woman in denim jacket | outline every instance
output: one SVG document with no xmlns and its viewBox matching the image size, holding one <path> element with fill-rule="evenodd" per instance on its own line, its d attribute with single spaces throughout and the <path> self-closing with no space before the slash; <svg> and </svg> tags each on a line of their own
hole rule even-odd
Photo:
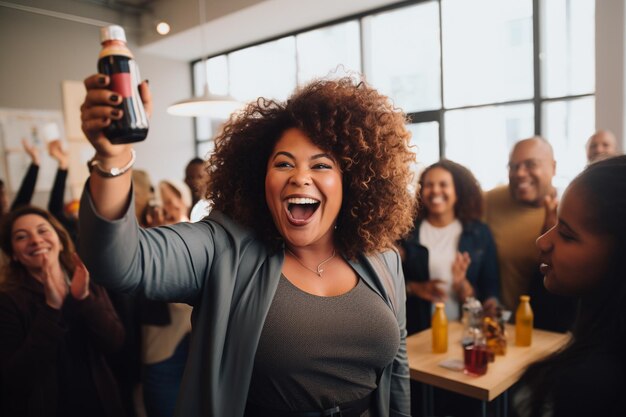
<svg viewBox="0 0 626 417">
<path fill-rule="evenodd" d="M 411 236 L 402 243 L 405 254 L 403 264 L 407 293 L 407 332 L 411 334 L 430 327 L 432 304 L 436 301 L 445 301 L 448 318 L 452 320 L 460 318 L 460 307 L 467 297 L 473 296 L 481 300 L 488 313 L 495 311 L 499 294 L 499 277 L 495 244 L 491 233 L 486 224 L 480 221 L 482 213 L 482 196 L 479 184 L 471 172 L 460 164 L 447 160 L 442 160 L 426 168 L 420 176 L 418 200 L 421 208 Z"/>
</svg>

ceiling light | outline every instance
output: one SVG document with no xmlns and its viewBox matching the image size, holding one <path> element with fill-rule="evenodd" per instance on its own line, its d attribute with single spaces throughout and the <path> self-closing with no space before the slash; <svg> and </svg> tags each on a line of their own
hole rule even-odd
<svg viewBox="0 0 626 417">
<path fill-rule="evenodd" d="M 211 116 L 217 118 L 226 119 L 233 112 L 242 106 L 242 104 L 229 95 L 217 95 L 209 93 L 208 80 L 207 61 L 206 56 L 202 59 L 202 63 L 204 74 L 204 78 L 203 95 L 176 102 L 168 107 L 167 112 L 172 115 L 181 116 L 191 116 L 195 117 L 204 116 Z M 204 0 L 198 0 L 199 5 L 200 23 L 200 37 L 202 54 L 205 55 L 205 44 L 204 33 L 205 19 Z"/>
<path fill-rule="evenodd" d="M 211 94 L 208 89 L 208 85 L 205 83 L 203 96 L 194 97 L 174 103 L 168 107 L 167 112 L 172 115 L 181 116 L 192 116 L 196 117 L 203 116 L 211 116 L 217 118 L 225 119 L 232 113 L 241 107 L 241 103 L 229 96 Z"/>
<path fill-rule="evenodd" d="M 156 26 L 156 31 L 161 35 L 167 35 L 170 31 L 170 26 L 167 22 L 163 21 L 159 21 Z"/>
</svg>

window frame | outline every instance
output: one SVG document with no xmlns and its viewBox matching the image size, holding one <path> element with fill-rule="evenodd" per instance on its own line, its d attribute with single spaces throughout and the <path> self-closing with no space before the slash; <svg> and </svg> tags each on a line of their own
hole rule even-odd
<svg viewBox="0 0 626 417">
<path fill-rule="evenodd" d="M 225 54 L 228 66 L 229 55 L 236 51 L 289 37 L 294 37 L 299 34 L 355 20 L 359 26 L 361 66 L 360 71 L 364 73 L 367 53 L 363 25 L 362 21 L 365 17 L 416 5 L 421 3 L 434 2 L 438 3 L 439 27 L 439 41 L 440 63 L 439 84 L 442 104 L 439 109 L 415 112 L 407 112 L 408 120 L 413 124 L 436 121 L 439 125 L 439 159 L 445 158 L 446 141 L 445 130 L 445 119 L 447 111 L 470 109 L 492 106 L 532 103 L 534 111 L 534 135 L 541 135 L 543 126 L 542 116 L 544 103 L 587 97 L 595 97 L 596 92 L 546 98 L 542 97 L 541 50 L 541 0 L 532 0 L 532 16 L 533 50 L 532 55 L 533 65 L 533 97 L 528 99 L 501 101 L 454 107 L 446 107 L 444 97 L 444 69 L 442 15 L 442 0 L 408 0 L 310 26 L 298 30 L 267 38 L 232 49 L 221 51 L 208 57 L 208 59 Z M 200 143 L 213 140 L 198 140 L 196 124 L 194 120 L 194 148 L 196 153 Z M 202 59 L 191 61 L 192 89 L 194 88 L 193 66 L 202 61 Z M 295 58 L 296 62 L 296 82 L 298 82 L 298 51 L 296 46 Z"/>
</svg>

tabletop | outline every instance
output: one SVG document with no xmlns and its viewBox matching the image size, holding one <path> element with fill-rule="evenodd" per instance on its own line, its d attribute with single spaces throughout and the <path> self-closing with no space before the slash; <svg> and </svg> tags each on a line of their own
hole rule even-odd
<svg viewBox="0 0 626 417">
<path fill-rule="evenodd" d="M 521 347 L 515 346 L 515 326 L 507 324 L 507 353 L 503 356 L 495 356 L 495 362 L 489 362 L 487 373 L 481 376 L 466 375 L 461 371 L 455 371 L 444 368 L 439 365 L 442 361 L 449 359 L 456 359 L 463 360 L 463 350 L 461 344 L 461 338 L 464 326 L 459 322 L 449 322 L 448 352 L 441 354 L 432 354 L 432 340 L 430 328 L 421 332 L 407 337 L 407 349 L 411 379 L 484 401 L 491 401 L 513 385 L 520 377 L 528 365 L 558 350 L 569 340 L 569 335 L 565 334 L 533 329 L 532 342 L 531 347 Z"/>
</svg>

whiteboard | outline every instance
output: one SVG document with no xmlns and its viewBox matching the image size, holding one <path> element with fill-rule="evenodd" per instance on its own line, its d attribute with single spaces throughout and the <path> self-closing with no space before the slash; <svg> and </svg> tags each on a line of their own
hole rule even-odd
<svg viewBox="0 0 626 417">
<path fill-rule="evenodd" d="M 63 115 L 61 111 L 38 110 L 28 110 L 0 108 L 0 176 L 4 181 L 11 196 L 16 193 L 31 162 L 30 158 L 24 150 L 21 142 L 23 137 L 39 149 L 40 161 L 39 173 L 35 191 L 50 191 L 52 187 L 57 168 L 57 162 L 49 156 L 42 133 L 46 125 L 53 122 L 57 125 L 61 139 L 66 138 L 65 133 Z"/>
</svg>

